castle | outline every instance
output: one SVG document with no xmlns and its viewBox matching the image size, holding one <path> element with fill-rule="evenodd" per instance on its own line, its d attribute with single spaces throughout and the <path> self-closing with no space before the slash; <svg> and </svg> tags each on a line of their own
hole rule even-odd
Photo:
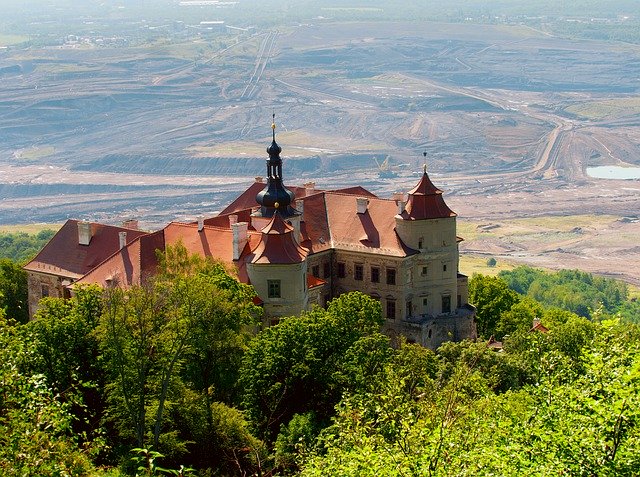
<svg viewBox="0 0 640 477">
<path fill-rule="evenodd" d="M 382 199 L 361 187 L 319 191 L 311 181 L 302 187 L 288 187 L 284 185 L 281 149 L 277 143 L 273 124 L 273 141 L 267 149 L 267 179 L 260 178 L 217 216 L 190 223 L 172 222 L 162 229 L 149 233 L 138 230 L 136 221 L 127 221 L 122 227 L 72 220 L 68 220 L 36 257 L 23 268 L 28 272 L 29 306 L 31 317 L 43 296 L 70 297 L 76 284 L 93 283 L 105 286 L 129 286 L 142 283 L 156 272 L 157 264 L 156 251 L 180 242 L 192 253 L 213 257 L 235 267 L 240 281 L 253 284 L 264 310 L 264 325 L 273 325 L 283 317 L 295 315 L 316 305 L 323 306 L 334 297 L 349 291 L 360 291 L 380 301 L 385 319 L 383 331 L 393 338 L 402 335 L 409 341 L 434 349 L 444 342 L 476 337 L 474 308 L 468 303 L 468 279 L 458 271 L 458 244 L 462 239 L 456 236 L 456 214 L 445 204 L 441 191 L 434 186 L 425 169 L 418 183 L 407 195 L 396 194 L 393 199 Z"/>
</svg>

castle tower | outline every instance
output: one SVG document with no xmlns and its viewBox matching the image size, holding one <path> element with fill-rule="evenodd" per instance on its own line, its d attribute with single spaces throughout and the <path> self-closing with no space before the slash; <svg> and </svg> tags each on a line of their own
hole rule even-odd
<svg viewBox="0 0 640 477">
<path fill-rule="evenodd" d="M 270 158 L 266 161 L 267 171 L 267 184 L 265 188 L 256 195 L 256 202 L 260 205 L 260 209 L 252 214 L 252 223 L 255 229 L 259 230 L 265 227 L 273 216 L 277 208 L 279 214 L 293 226 L 294 230 L 293 236 L 297 243 L 300 239 L 300 229 L 301 215 L 293 206 L 295 198 L 294 193 L 285 186 L 283 180 L 283 176 L 282 159 L 280 158 L 281 148 L 276 142 L 275 133 L 276 126 L 274 113 L 272 125 L 272 143 L 266 150 Z"/>
<path fill-rule="evenodd" d="M 275 202 L 273 215 L 267 226 L 261 230 L 262 234 L 260 241 L 247 259 L 247 272 L 251 283 L 255 288 L 258 295 L 263 298 L 266 315 L 270 317 L 290 316 L 299 314 L 301 310 L 306 310 L 308 305 L 307 282 L 307 267 L 306 260 L 308 251 L 299 245 L 294 236 L 294 227 L 286 223 L 279 210 L 279 204 Z"/>
<path fill-rule="evenodd" d="M 406 204 L 399 202 L 399 213 L 395 217 L 397 234 L 406 245 L 421 252 L 416 256 L 413 275 L 416 292 L 421 298 L 416 313 L 434 316 L 452 314 L 458 308 L 468 303 L 466 288 L 466 278 L 458 275 L 458 241 L 456 233 L 456 214 L 445 204 L 441 191 L 430 181 L 425 164 L 423 174 L 417 185 L 409 192 Z"/>
<path fill-rule="evenodd" d="M 266 161 L 267 169 L 267 183 L 266 188 L 257 194 L 256 200 L 260 207 L 260 217 L 271 218 L 274 214 L 276 209 L 275 204 L 278 203 L 278 212 L 282 217 L 287 218 L 297 214 L 294 208 L 293 210 L 292 204 L 295 199 L 294 193 L 285 186 L 283 182 L 282 171 L 282 160 L 279 155 L 282 151 L 281 147 L 277 144 L 275 136 L 275 115 L 274 113 L 272 127 L 272 143 L 266 150 L 270 158 Z"/>
</svg>

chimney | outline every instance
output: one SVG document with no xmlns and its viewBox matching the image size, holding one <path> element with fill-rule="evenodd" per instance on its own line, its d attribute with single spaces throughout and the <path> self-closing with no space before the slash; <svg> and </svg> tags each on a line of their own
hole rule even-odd
<svg viewBox="0 0 640 477">
<path fill-rule="evenodd" d="M 263 183 L 263 177 L 259 176 L 256 176 L 255 178 L 255 182 L 258 183 Z"/>
<path fill-rule="evenodd" d="M 401 215 L 405 210 L 405 203 L 403 200 L 399 200 L 395 203 L 397 203 L 398 209 L 398 214 L 396 215 Z"/>
<path fill-rule="evenodd" d="M 77 225 L 78 229 L 78 241 L 80 245 L 89 245 L 92 237 L 91 223 L 83 221 L 78 221 Z"/>
<path fill-rule="evenodd" d="M 126 246 L 127 232 L 123 231 L 122 231 L 120 232 L 119 233 L 119 249 L 121 250 Z"/>
<path fill-rule="evenodd" d="M 305 195 L 307 196 L 311 194 L 315 191 L 315 187 L 316 183 L 312 181 L 310 181 L 303 184 L 303 185 L 305 189 Z"/>
<path fill-rule="evenodd" d="M 238 223 L 233 223 L 231 226 L 233 234 L 233 260 L 238 260 L 248 240 L 248 222 L 240 222 Z"/>
<path fill-rule="evenodd" d="M 357 213 L 359 214 L 363 214 L 367 212 L 368 202 L 369 204 L 369 200 L 368 198 L 358 197 L 357 199 L 356 197 L 357 205 Z"/>
<path fill-rule="evenodd" d="M 125 228 L 133 230 L 137 230 L 139 229 L 139 225 L 138 220 L 134 219 L 130 219 L 123 221 L 122 226 L 124 228 Z"/>
<path fill-rule="evenodd" d="M 238 223 L 238 215 L 234 214 L 233 215 L 229 215 L 228 219 L 229 221 L 229 225 L 232 226 L 237 223 Z"/>
<path fill-rule="evenodd" d="M 301 221 L 304 221 L 304 201 L 300 199 L 297 199 L 295 203 L 295 208 L 300 214 Z"/>
<path fill-rule="evenodd" d="M 204 227 L 204 218 L 203 216 L 199 216 L 197 217 L 198 231 L 201 232 L 202 232 Z"/>
</svg>

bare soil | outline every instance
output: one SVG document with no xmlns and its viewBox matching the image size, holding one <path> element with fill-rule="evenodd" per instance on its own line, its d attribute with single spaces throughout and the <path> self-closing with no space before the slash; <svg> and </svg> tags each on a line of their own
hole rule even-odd
<svg viewBox="0 0 640 477">
<path fill-rule="evenodd" d="M 0 50 L 0 224 L 59 222 L 69 217 L 115 222 L 136 216 L 150 230 L 172 220 L 215 214 L 264 171 L 265 148 L 270 141 L 271 112 L 275 112 L 285 165 L 285 180 L 293 185 L 314 179 L 322 189 L 361 185 L 382 196 L 413 187 L 420 174 L 425 150 L 431 178 L 446 194 L 446 200 L 459 215 L 462 231 L 473 235 L 460 246 L 463 253 L 509 259 L 538 266 L 578 268 L 640 282 L 639 231 L 640 181 L 594 180 L 585 173 L 589 165 L 640 165 L 640 48 L 632 45 L 556 38 L 524 27 L 406 23 L 314 23 L 224 38 L 228 46 L 196 61 L 179 52 L 193 50 L 194 44 L 169 43 L 145 48 Z M 388 157 L 395 178 L 380 179 L 377 164 Z M 477 234 L 476 226 L 499 225 Z M 514 223 L 525 231 L 513 234 Z"/>
</svg>

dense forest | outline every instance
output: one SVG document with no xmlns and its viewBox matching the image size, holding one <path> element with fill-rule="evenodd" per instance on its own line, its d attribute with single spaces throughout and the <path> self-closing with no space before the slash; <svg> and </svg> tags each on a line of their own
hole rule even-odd
<svg viewBox="0 0 640 477">
<path fill-rule="evenodd" d="M 0 315 L 0 475 L 88 475 L 117 477 L 133 475 L 265 476 L 548 475 L 597 476 L 636 476 L 640 463 L 640 331 L 625 284 L 574 271 L 550 273 L 523 267 L 494 278 L 476 274 L 470 281 L 470 295 L 478 310 L 479 341 L 445 344 L 435 352 L 405 342 L 393 343 L 378 331 L 382 320 L 380 303 L 358 292 L 339 296 L 324 309 L 316 309 L 262 330 L 259 325 L 261 309 L 254 304 L 254 289 L 237 281 L 221 264 L 192 256 L 178 246 L 161 258 L 160 273 L 147 285 L 128 289 L 83 287 L 69 300 L 44 298 L 34 321 L 16 320 L 20 310 L 15 301 L 3 300 Z M 17 266 L 6 259 L 0 280 L 0 293 L 5 296 Z M 531 329 L 535 318 L 545 329 Z"/>
<path fill-rule="evenodd" d="M 10 259 L 15 262 L 20 263 L 24 263 L 33 258 L 54 235 L 55 231 L 50 229 L 46 229 L 34 234 L 30 234 L 22 232 L 12 233 L 4 232 L 0 232 L 0 259 Z"/>
</svg>

